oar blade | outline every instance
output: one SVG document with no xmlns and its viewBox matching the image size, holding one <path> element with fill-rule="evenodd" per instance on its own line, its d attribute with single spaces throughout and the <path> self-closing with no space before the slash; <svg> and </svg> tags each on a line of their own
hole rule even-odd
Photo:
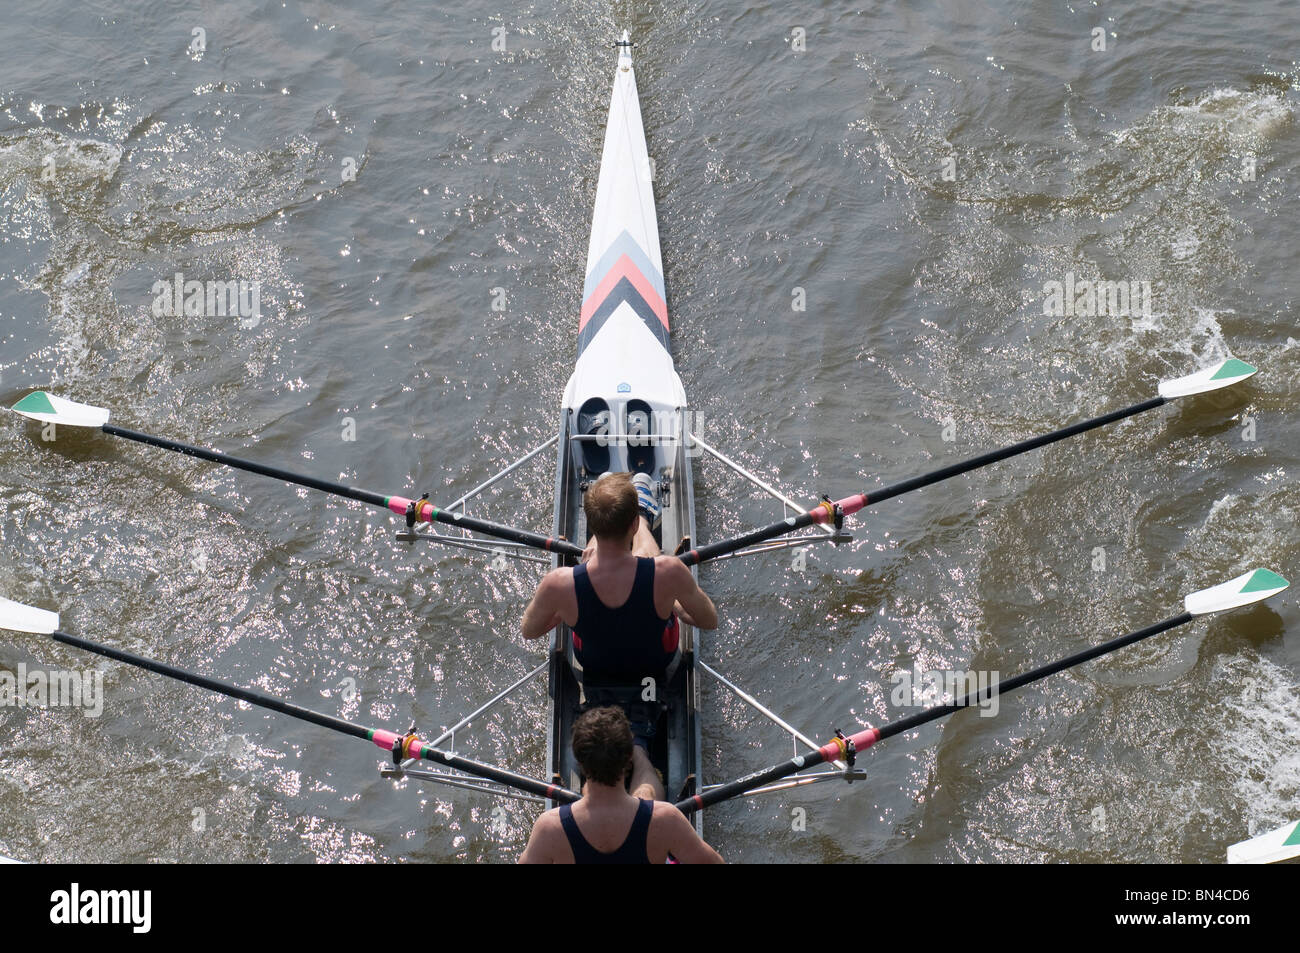
<svg viewBox="0 0 1300 953">
<path fill-rule="evenodd" d="M 79 403 L 62 398 L 44 391 L 35 391 L 18 401 L 11 409 L 16 413 L 34 420 L 69 426 L 98 428 L 107 423 L 110 413 L 107 409 Z"/>
<path fill-rule="evenodd" d="M 1184 600 L 1185 610 L 1193 615 L 1201 615 L 1229 610 L 1262 601 L 1288 588 L 1290 582 L 1271 570 L 1260 568 L 1253 570 L 1225 583 L 1187 595 Z"/>
<path fill-rule="evenodd" d="M 0 597 L 0 630 L 42 634 L 51 634 L 58 630 L 59 624 L 59 617 L 57 613 L 25 605 Z"/>
<path fill-rule="evenodd" d="M 1209 392 L 1233 385 L 1254 375 L 1258 369 L 1243 361 L 1233 358 L 1184 377 L 1161 382 L 1158 387 L 1158 392 L 1161 397 L 1168 399 L 1179 398 Z"/>
<path fill-rule="evenodd" d="M 1300 821 L 1292 821 L 1280 828 L 1249 840 L 1230 845 L 1227 851 L 1227 864 L 1262 864 L 1275 863 L 1300 857 Z"/>
</svg>

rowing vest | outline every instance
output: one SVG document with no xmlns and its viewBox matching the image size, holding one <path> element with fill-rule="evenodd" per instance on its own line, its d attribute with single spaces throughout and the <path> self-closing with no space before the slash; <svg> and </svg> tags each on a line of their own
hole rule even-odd
<svg viewBox="0 0 1300 953">
<path fill-rule="evenodd" d="M 648 557 L 638 557 L 636 573 L 630 595 L 621 607 L 610 608 L 603 604 L 596 593 L 584 565 L 575 566 L 573 573 L 579 616 L 573 630 L 574 655 L 582 666 L 584 683 L 595 685 L 626 685 L 640 683 L 644 677 L 661 678 L 678 651 L 679 631 L 675 613 L 667 619 L 658 617 L 654 602 L 655 559 Z"/>
<path fill-rule="evenodd" d="M 592 847 L 582 834 L 572 815 L 571 805 L 565 803 L 560 809 L 561 823 L 577 864 L 649 864 L 647 845 L 649 827 L 653 812 L 654 801 L 639 798 L 639 805 L 628 833 L 622 845 L 613 852 L 603 853 Z"/>
</svg>

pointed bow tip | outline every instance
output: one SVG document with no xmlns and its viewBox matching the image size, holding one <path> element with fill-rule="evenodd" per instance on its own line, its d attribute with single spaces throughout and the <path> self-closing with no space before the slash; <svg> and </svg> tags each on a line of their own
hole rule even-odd
<svg viewBox="0 0 1300 953">
<path fill-rule="evenodd" d="M 1184 600 L 1185 610 L 1193 615 L 1201 615 L 1238 608 L 1265 600 L 1289 588 L 1289 581 L 1274 571 L 1264 568 L 1257 568 L 1225 583 L 1189 594 Z"/>
</svg>

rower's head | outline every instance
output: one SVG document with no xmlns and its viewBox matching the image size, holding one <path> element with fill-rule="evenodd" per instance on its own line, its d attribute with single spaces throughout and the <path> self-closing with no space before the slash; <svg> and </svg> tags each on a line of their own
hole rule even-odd
<svg viewBox="0 0 1300 953">
<path fill-rule="evenodd" d="M 619 706 L 591 708 L 575 720 L 572 736 L 572 747 L 574 756 L 587 780 L 608 786 L 621 786 L 632 764 L 633 750 L 633 736 L 627 716 Z"/>
<path fill-rule="evenodd" d="M 587 488 L 584 500 L 584 508 L 589 536 L 612 541 L 621 541 L 635 533 L 639 514 L 637 494 L 629 472 L 606 473 Z"/>
</svg>

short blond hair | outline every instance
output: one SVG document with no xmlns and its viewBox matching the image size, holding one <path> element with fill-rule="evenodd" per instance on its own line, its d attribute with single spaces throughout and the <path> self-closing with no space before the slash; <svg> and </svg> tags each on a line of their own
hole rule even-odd
<svg viewBox="0 0 1300 953">
<path fill-rule="evenodd" d="M 638 514 L 637 494 L 628 472 L 605 474 L 588 488 L 583 503 L 589 536 L 605 538 L 620 538 L 633 526 Z"/>
</svg>

